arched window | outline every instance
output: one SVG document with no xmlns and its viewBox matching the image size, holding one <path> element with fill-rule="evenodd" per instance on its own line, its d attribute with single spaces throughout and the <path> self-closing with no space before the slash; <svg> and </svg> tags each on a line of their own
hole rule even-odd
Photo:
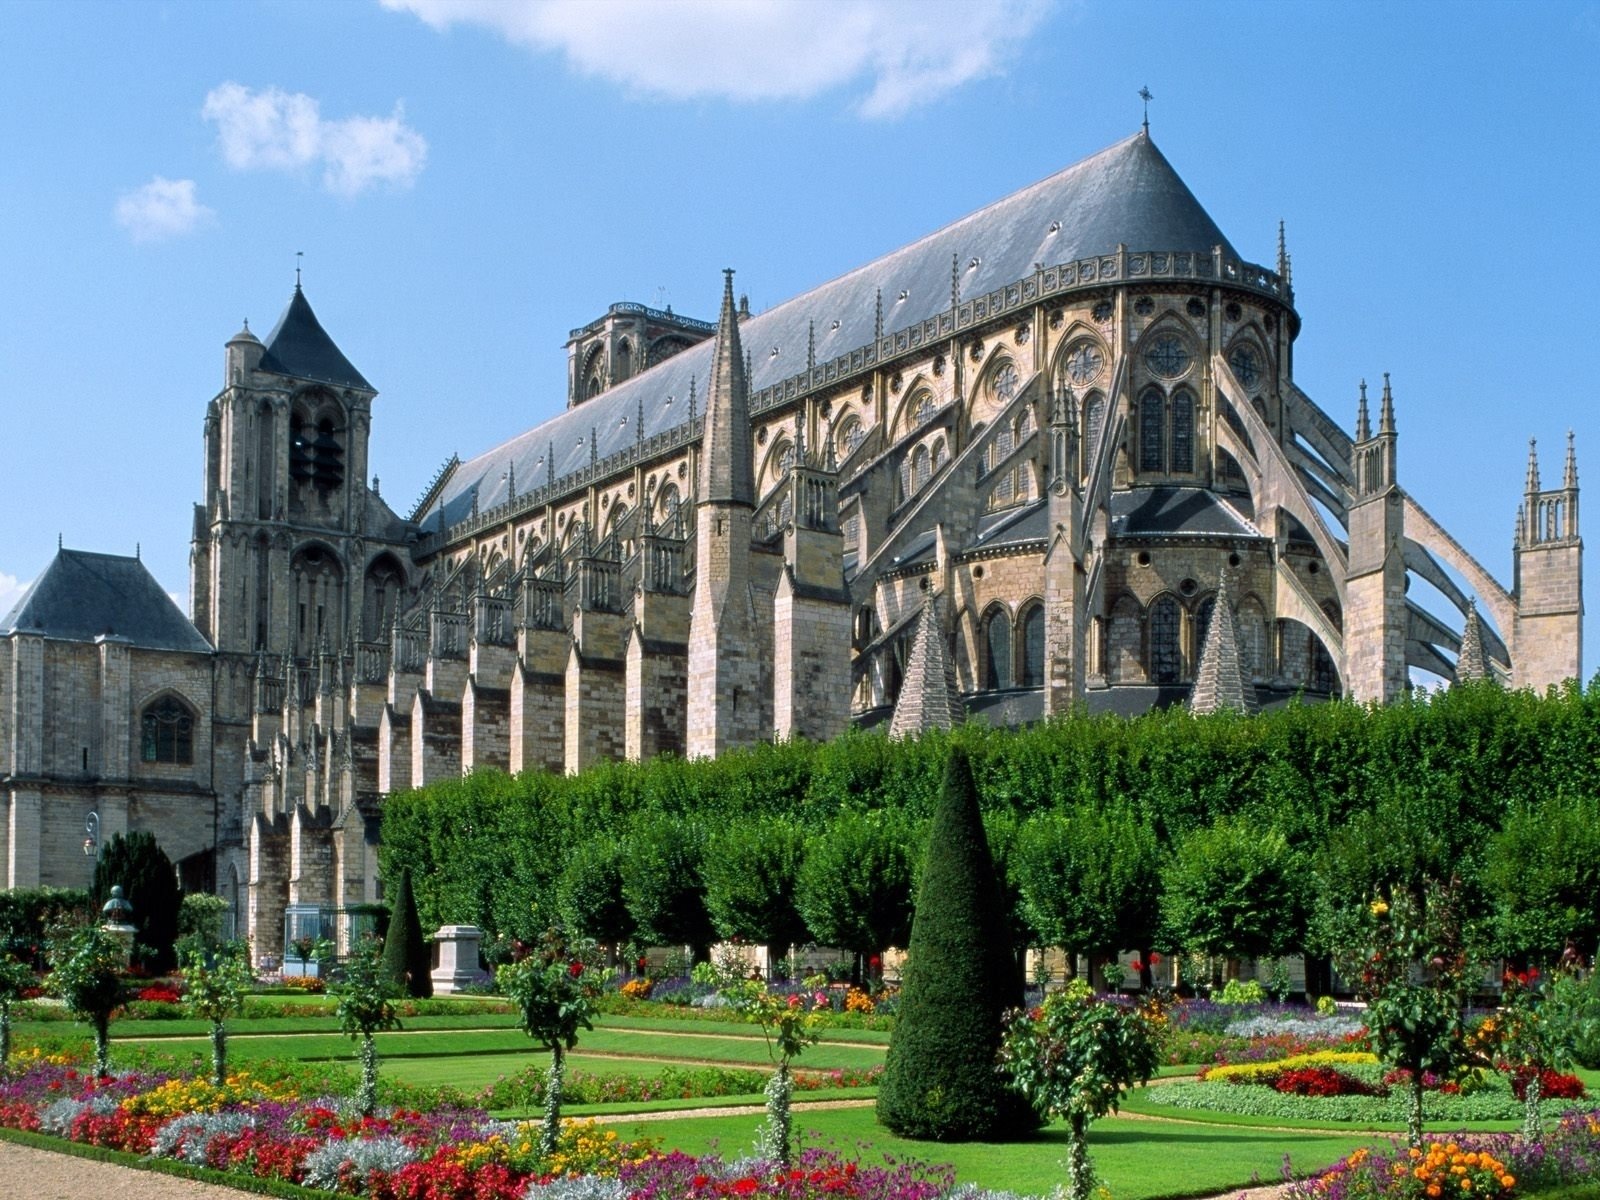
<svg viewBox="0 0 1600 1200">
<path fill-rule="evenodd" d="M 1266 628 L 1264 615 L 1260 604 L 1252 596 L 1240 603 L 1238 624 L 1241 665 L 1247 677 L 1256 678 L 1266 674 Z"/>
<path fill-rule="evenodd" d="M 859 419 L 853 416 L 845 421 L 837 436 L 837 456 L 842 461 L 849 458 L 865 439 L 865 432 Z"/>
<path fill-rule="evenodd" d="M 1152 605 L 1150 612 L 1150 673 L 1152 681 L 1159 684 L 1179 683 L 1182 673 L 1181 630 L 1181 611 L 1176 600 L 1170 596 L 1163 596 Z"/>
<path fill-rule="evenodd" d="M 670 522 L 677 515 L 680 503 L 680 494 L 676 485 L 669 482 L 662 487 L 657 503 L 661 521 Z"/>
<path fill-rule="evenodd" d="M 1138 410 L 1140 456 L 1140 471 L 1162 472 L 1165 467 L 1165 441 L 1163 396 L 1157 389 L 1150 389 L 1141 397 Z"/>
<path fill-rule="evenodd" d="M 1127 683 L 1144 682 L 1145 675 L 1142 667 L 1141 640 L 1141 616 L 1139 603 L 1132 595 L 1123 594 L 1112 607 L 1105 647 L 1106 668 L 1112 683 Z"/>
<path fill-rule="evenodd" d="M 1018 685 L 1025 688 L 1043 687 L 1045 679 L 1045 613 L 1042 605 L 1035 603 L 1028 608 L 1021 619 L 1021 658 Z"/>
<path fill-rule="evenodd" d="M 194 760 L 193 731 L 194 721 L 190 708 L 169 694 L 146 706 L 141 718 L 141 761 L 148 763 L 191 765 Z"/>
<path fill-rule="evenodd" d="M 939 438 L 934 444 L 932 454 L 932 470 L 937 471 L 942 467 L 948 456 L 948 452 L 944 438 Z"/>
<path fill-rule="evenodd" d="M 1333 693 L 1337 684 L 1337 671 L 1331 658 L 1320 639 L 1312 632 L 1307 638 L 1309 649 L 1309 667 L 1308 690 L 1316 692 Z"/>
<path fill-rule="evenodd" d="M 1085 475 L 1091 470 L 1094 462 L 1094 456 L 1098 448 L 1105 417 L 1105 403 L 1103 398 L 1098 392 L 1089 394 L 1085 401 L 1082 419 L 1083 439 L 1083 453 L 1080 457 Z"/>
<path fill-rule="evenodd" d="M 616 366 L 614 374 L 616 381 L 620 382 L 629 378 L 632 373 L 632 349 L 630 343 L 625 339 L 618 344 L 616 355 Z"/>
<path fill-rule="evenodd" d="M 989 690 L 995 690 L 1011 686 L 1011 640 L 1009 619 L 1004 610 L 997 607 L 985 616 L 985 645 L 986 651 L 985 674 L 985 687 Z"/>
<path fill-rule="evenodd" d="M 274 415 L 271 403 L 263 402 L 258 412 L 256 489 L 257 493 L 257 516 L 261 519 L 270 519 L 274 516 L 277 449 L 274 433 Z"/>
<path fill-rule="evenodd" d="M 793 469 L 795 458 L 794 447 L 792 443 L 785 441 L 777 453 L 775 464 L 775 474 L 778 479 L 787 478 Z"/>
<path fill-rule="evenodd" d="M 1171 404 L 1171 458 L 1170 471 L 1177 473 L 1188 473 L 1194 471 L 1194 433 L 1195 419 L 1193 398 L 1189 393 L 1180 391 L 1173 398 Z"/>
<path fill-rule="evenodd" d="M 924 391 L 913 403 L 914 425 L 920 427 L 928 423 L 933 417 L 936 408 L 932 395 Z"/>
<path fill-rule="evenodd" d="M 404 576 L 398 563 L 389 555 L 383 555 L 374 561 L 366 573 L 363 603 L 363 637 L 370 641 L 381 640 L 392 625 L 400 599 Z"/>
<path fill-rule="evenodd" d="M 927 484 L 931 477 L 931 459 L 927 446 L 918 446 L 912 457 L 912 493 L 919 493 Z"/>
</svg>

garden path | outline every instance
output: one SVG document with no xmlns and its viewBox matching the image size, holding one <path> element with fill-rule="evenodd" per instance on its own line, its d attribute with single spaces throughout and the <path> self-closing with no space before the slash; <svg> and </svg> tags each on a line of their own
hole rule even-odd
<svg viewBox="0 0 1600 1200">
<path fill-rule="evenodd" d="M 0 1141 L 0 1200 L 130 1200 L 238 1200 L 253 1194 L 220 1186 Z"/>
</svg>

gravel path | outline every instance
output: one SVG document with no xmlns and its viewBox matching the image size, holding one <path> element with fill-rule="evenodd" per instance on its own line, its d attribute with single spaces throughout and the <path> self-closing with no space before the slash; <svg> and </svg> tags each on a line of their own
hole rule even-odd
<svg viewBox="0 0 1600 1200">
<path fill-rule="evenodd" d="M 0 1200 L 241 1200 L 251 1193 L 147 1171 L 60 1154 L 0 1141 Z"/>
</svg>

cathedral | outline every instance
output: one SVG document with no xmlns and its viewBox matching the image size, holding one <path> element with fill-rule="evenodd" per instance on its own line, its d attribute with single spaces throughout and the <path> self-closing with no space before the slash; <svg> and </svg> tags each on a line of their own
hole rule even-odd
<svg viewBox="0 0 1600 1200">
<path fill-rule="evenodd" d="M 1297 312 L 1281 229 L 1272 268 L 1244 261 L 1144 131 L 770 311 L 752 314 L 726 271 L 715 322 L 622 302 L 571 333 L 565 411 L 467 462 L 451 456 L 409 512 L 392 510 L 368 468 L 376 392 L 321 326 L 300 287 L 264 341 L 246 327 L 227 342 L 221 391 L 204 407 L 205 489 L 194 511 L 187 619 L 135 559 L 63 549 L 0 625 L 0 855 L 6 887 L 84 884 L 84 813 L 95 812 L 101 833 L 153 830 L 191 886 L 218 890 L 261 955 L 281 953 L 286 913 L 315 913 L 345 935 L 337 914 L 378 898 L 377 849 L 384 795 L 479 769 L 575 771 L 602 759 L 711 755 L 771 738 L 829 739 L 855 724 L 902 734 L 972 718 L 1013 725 L 1075 710 L 1132 714 L 1175 703 L 1249 711 L 1299 695 L 1387 702 L 1408 689 L 1413 671 L 1541 689 L 1581 673 L 1581 562 L 1576 465 L 1570 438 L 1557 485 L 1546 487 L 1531 449 L 1509 587 L 1492 577 L 1401 484 L 1401 405 L 1385 379 L 1349 400 L 1352 433 L 1293 383 Z M 1458 612 L 1447 622 L 1406 596 L 1415 576 Z"/>
</svg>

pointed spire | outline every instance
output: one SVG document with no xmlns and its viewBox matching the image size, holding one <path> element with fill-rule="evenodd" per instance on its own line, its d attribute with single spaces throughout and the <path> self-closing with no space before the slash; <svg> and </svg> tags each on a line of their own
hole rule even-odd
<svg viewBox="0 0 1600 1200">
<path fill-rule="evenodd" d="M 515 502 L 516 496 L 515 462 L 513 461 L 508 463 L 507 471 L 508 497 L 508 502 Z"/>
<path fill-rule="evenodd" d="M 555 470 L 555 460 L 553 438 L 548 444 L 545 459 L 547 466 L 547 486 L 553 487 L 556 479 Z"/>
<path fill-rule="evenodd" d="M 1541 490 L 1541 484 L 1536 445 L 1536 439 L 1530 438 L 1525 490 L 1529 494 L 1535 493 Z"/>
<path fill-rule="evenodd" d="M 889 726 L 889 737 L 900 738 L 918 735 L 933 729 L 950 730 L 965 721 L 965 711 L 956 682 L 952 663 L 946 649 L 942 625 L 938 613 L 941 595 L 933 592 L 925 601 L 917 622 L 900 694 Z"/>
<path fill-rule="evenodd" d="M 1286 287 L 1290 286 L 1292 274 L 1291 260 L 1286 245 L 1285 222 L 1280 219 L 1278 229 L 1277 270 L 1280 277 Z"/>
<path fill-rule="evenodd" d="M 1576 462 L 1574 432 L 1569 429 L 1567 436 L 1567 448 L 1563 479 L 1563 487 L 1568 490 L 1576 489 L 1578 485 L 1578 479 Z"/>
<path fill-rule="evenodd" d="M 689 418 L 691 422 L 695 420 L 697 415 L 697 396 L 696 394 L 697 382 L 696 376 L 691 375 L 688 404 Z"/>
<path fill-rule="evenodd" d="M 1239 651 L 1239 638 L 1232 596 L 1232 584 L 1229 572 L 1225 567 L 1220 574 L 1218 589 L 1202 649 L 1189 702 L 1190 711 L 1198 715 L 1228 710 L 1244 713 L 1254 712 L 1256 707 L 1254 687 L 1246 681 Z"/>
<path fill-rule="evenodd" d="M 1367 394 L 1367 383 L 1363 378 L 1360 383 L 1355 441 L 1360 442 L 1370 440 L 1371 436 Z"/>
<path fill-rule="evenodd" d="M 806 463 L 805 425 L 803 412 L 797 410 L 795 418 L 795 462 L 797 467 L 804 467 Z"/>
<path fill-rule="evenodd" d="M 1484 647 L 1481 620 L 1477 612 L 1475 600 L 1469 600 L 1456 667 L 1455 682 L 1460 683 L 1491 678 Z"/>
<path fill-rule="evenodd" d="M 807 366 L 808 373 L 815 368 L 815 340 L 814 319 L 810 319 L 808 323 Z"/>
<path fill-rule="evenodd" d="M 1519 504 L 1517 512 L 1513 541 L 1513 549 L 1520 549 L 1523 544 L 1523 534 L 1526 517 L 1526 504 Z"/>
<path fill-rule="evenodd" d="M 1396 430 L 1394 415 L 1392 395 L 1389 372 L 1384 372 L 1384 382 L 1381 403 L 1379 427 L 1380 434 L 1394 434 Z"/>
<path fill-rule="evenodd" d="M 638 395 L 636 418 L 636 442 L 643 442 L 644 438 L 645 417 L 644 404 L 644 389 L 637 389 Z"/>
<path fill-rule="evenodd" d="M 952 253 L 951 282 L 951 305 L 952 309 L 958 308 L 960 303 L 959 258 L 959 253 Z"/>
<path fill-rule="evenodd" d="M 597 427 L 592 424 L 589 442 L 590 456 L 590 464 L 591 468 L 595 467 L 598 462 L 598 448 Z"/>
<path fill-rule="evenodd" d="M 726 270 L 724 292 L 713 353 L 713 370 L 707 393 L 705 426 L 701 442 L 699 503 L 718 502 L 754 506 L 751 429 L 749 420 L 747 375 L 733 299 L 733 270 Z"/>
<path fill-rule="evenodd" d="M 882 292 L 881 287 L 876 289 L 875 306 L 875 339 L 881 339 L 883 335 L 883 315 Z"/>
</svg>

